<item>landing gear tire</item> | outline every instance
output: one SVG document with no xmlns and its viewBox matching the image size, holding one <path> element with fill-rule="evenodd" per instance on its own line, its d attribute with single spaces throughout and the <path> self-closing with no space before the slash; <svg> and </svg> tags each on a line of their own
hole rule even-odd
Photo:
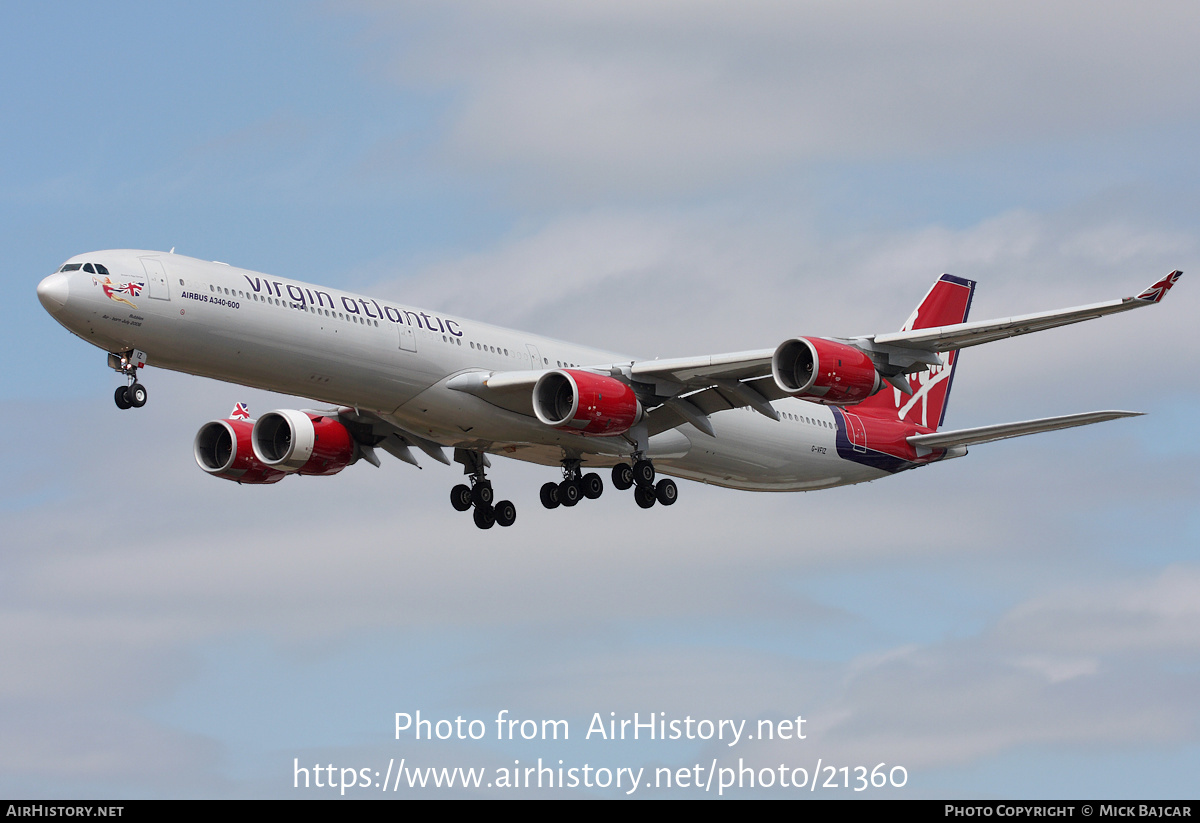
<svg viewBox="0 0 1200 823">
<path fill-rule="evenodd" d="M 481 529 L 490 529 L 497 521 L 496 513 L 491 506 L 478 506 L 474 509 L 473 518 L 476 526 Z"/>
<path fill-rule="evenodd" d="M 602 495 L 604 488 L 603 482 L 600 476 L 595 473 L 590 473 L 585 475 L 581 478 L 581 482 L 583 495 L 589 499 L 597 499 Z"/>
<path fill-rule="evenodd" d="M 541 503 L 547 509 L 552 509 L 556 508 L 560 505 L 559 492 L 559 484 L 548 482 L 541 487 L 540 494 Z"/>
<path fill-rule="evenodd" d="M 655 471 L 652 462 L 648 460 L 639 460 L 634 465 L 632 470 L 634 479 L 638 486 L 652 486 L 655 478 Z"/>
<path fill-rule="evenodd" d="M 115 403 L 119 409 L 124 410 L 131 408 L 132 405 L 128 396 L 128 387 L 124 386 L 119 386 L 116 390 L 114 397 Z"/>
<path fill-rule="evenodd" d="M 613 467 L 612 474 L 612 481 L 615 488 L 620 491 L 628 490 L 634 484 L 634 474 L 633 469 L 629 464 L 621 463 Z"/>
<path fill-rule="evenodd" d="M 471 488 L 463 484 L 459 484 L 454 487 L 451 492 L 451 502 L 454 509 L 460 512 L 464 512 L 471 508 L 472 504 L 472 492 Z"/>
<path fill-rule="evenodd" d="M 572 507 L 578 503 L 582 495 L 582 491 L 579 482 L 572 480 L 564 480 L 558 487 L 559 502 L 564 506 L 568 507 Z"/>
<path fill-rule="evenodd" d="M 508 500 L 497 503 L 493 510 L 495 522 L 502 527 L 506 527 L 510 526 L 515 522 L 516 516 L 516 509 L 514 504 Z"/>
<path fill-rule="evenodd" d="M 477 508 L 485 508 L 490 507 L 494 498 L 494 492 L 489 482 L 482 482 L 476 484 L 471 492 L 473 501 Z"/>
<path fill-rule="evenodd" d="M 677 485 L 671 479 L 664 479 L 659 481 L 654 490 L 654 495 L 658 502 L 664 506 L 669 506 L 676 502 L 678 495 Z"/>
<path fill-rule="evenodd" d="M 127 398 L 131 406 L 135 408 L 139 408 L 145 405 L 147 400 L 147 392 L 144 386 L 137 382 L 133 382 L 127 389 Z"/>
<path fill-rule="evenodd" d="M 656 499 L 654 488 L 649 486 L 639 486 L 635 489 L 634 496 L 638 506 L 644 509 L 648 509 L 654 506 Z"/>
</svg>

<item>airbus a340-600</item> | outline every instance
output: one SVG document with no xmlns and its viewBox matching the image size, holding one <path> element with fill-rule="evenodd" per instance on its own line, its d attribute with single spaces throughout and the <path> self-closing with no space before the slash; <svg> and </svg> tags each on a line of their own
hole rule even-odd
<svg viewBox="0 0 1200 823">
<path fill-rule="evenodd" d="M 147 399 L 141 368 L 150 365 L 316 400 L 334 409 L 270 411 L 253 421 L 241 403 L 228 418 L 206 422 L 195 436 L 194 455 L 201 469 L 217 477 L 247 484 L 271 484 L 291 474 L 333 475 L 361 459 L 379 466 L 379 449 L 417 466 L 415 450 L 450 466 L 449 448 L 470 482 L 453 487 L 450 502 L 483 529 L 515 522 L 514 503 L 494 500 L 488 455 L 503 455 L 561 469 L 561 478 L 542 485 L 540 499 L 548 510 L 601 496 L 605 484 L 594 468 L 610 467 L 613 486 L 630 489 L 641 508 L 674 504 L 679 488 L 666 475 L 746 490 L 802 491 L 863 482 L 961 455 L 973 444 L 1130 416 L 1135 412 L 1100 411 L 941 432 L 959 349 L 1158 303 L 1181 275 L 1174 271 L 1134 297 L 997 320 L 967 322 L 976 282 L 947 274 L 937 280 L 900 331 L 847 338 L 795 337 L 769 349 L 663 360 L 645 360 L 198 259 L 153 251 L 109 250 L 75 256 L 38 284 L 38 299 L 65 328 L 108 353 L 108 364 L 125 378 L 114 394 L 119 409 L 142 407 Z"/>
</svg>

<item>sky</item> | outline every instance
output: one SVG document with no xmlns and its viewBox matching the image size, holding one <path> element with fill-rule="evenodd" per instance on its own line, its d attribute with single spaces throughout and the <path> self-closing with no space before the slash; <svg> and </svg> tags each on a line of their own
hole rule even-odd
<svg viewBox="0 0 1200 823">
<path fill-rule="evenodd" d="M 0 795 L 55 798 L 527 796 L 704 797 L 725 796 L 1003 798 L 1195 798 L 1200 763 L 1200 521 L 1196 507 L 1200 213 L 1198 8 L 1193 3 L 640 3 L 7 3 L 0 10 L 0 235 L 8 427 L 0 489 Z M 682 481 L 677 505 L 644 511 L 613 490 L 570 511 L 541 509 L 536 490 L 554 471 L 495 458 L 491 479 L 519 511 L 514 527 L 483 532 L 447 505 L 457 466 L 354 465 L 338 476 L 243 488 L 199 472 L 190 451 L 196 429 L 244 400 L 256 414 L 305 401 L 148 368 L 146 408 L 119 412 L 103 354 L 63 330 L 36 302 L 35 284 L 74 254 L 109 248 L 165 249 L 650 358 L 767 348 L 798 334 L 845 336 L 895 330 L 942 271 L 977 280 L 974 320 L 1127 297 L 1178 267 L 1186 274 L 1161 306 L 964 351 L 945 424 L 960 428 L 1098 409 L 1141 410 L 1146 416 L 971 448 L 968 457 L 859 486 L 800 494 L 751 494 Z M 404 760 L 405 769 L 485 769 L 492 788 L 375 787 Z M 607 740 L 593 727 L 638 714 L 696 732 L 675 740 Z M 479 723 L 482 739 L 418 739 L 396 716 Z M 499 784 L 536 763 L 578 771 L 573 788 Z M 499 717 L 536 721 L 536 739 L 499 739 Z M 760 739 L 761 728 L 801 717 L 804 739 Z M 704 789 L 677 782 L 697 767 L 725 769 Z M 542 720 L 567 720 L 569 740 L 541 739 Z M 882 763 L 889 785 L 854 791 Z"/>
</svg>

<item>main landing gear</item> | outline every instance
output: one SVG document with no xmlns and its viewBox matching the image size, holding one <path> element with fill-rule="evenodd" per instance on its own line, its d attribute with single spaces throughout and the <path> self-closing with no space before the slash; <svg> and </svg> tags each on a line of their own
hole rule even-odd
<svg viewBox="0 0 1200 823">
<path fill-rule="evenodd" d="M 494 493 L 491 482 L 485 478 L 485 469 L 489 465 L 486 457 L 483 453 L 464 449 L 455 449 L 455 460 L 464 465 L 464 473 L 471 476 L 471 485 L 459 484 L 451 490 L 451 503 L 456 510 L 462 512 L 474 508 L 473 517 L 476 526 L 481 529 L 488 529 L 497 524 L 503 527 L 511 526 L 516 520 L 516 508 L 512 502 L 505 500 L 494 503 Z"/>
<path fill-rule="evenodd" d="M 641 508 L 650 508 L 657 502 L 665 506 L 672 505 L 678 498 L 678 487 L 672 479 L 664 478 L 655 483 L 655 471 L 651 461 L 636 454 L 637 460 L 631 465 L 623 462 L 612 469 L 612 481 L 615 488 L 622 491 L 634 487 L 635 500 Z M 544 508 L 553 509 L 559 506 L 572 507 L 583 497 L 595 499 L 601 496 L 604 487 L 601 478 L 595 473 L 581 474 L 580 460 L 565 460 L 563 464 L 564 480 L 560 483 L 547 482 L 540 490 L 540 498 Z"/>
<path fill-rule="evenodd" d="M 495 502 L 492 484 L 486 479 L 485 471 L 490 465 L 482 452 L 456 448 L 454 460 L 464 465 L 464 474 L 471 476 L 470 485 L 458 484 L 451 491 L 451 505 L 461 513 L 472 509 L 475 525 L 481 529 L 488 529 L 497 524 L 507 528 L 516 520 L 516 508 L 510 500 Z M 655 470 L 651 461 L 638 454 L 634 464 L 619 463 L 612 469 L 612 483 L 619 490 L 634 488 L 634 499 L 641 508 L 651 508 L 657 503 L 668 507 L 677 500 L 678 490 L 674 481 L 666 477 L 655 482 Z M 598 499 L 604 492 L 604 482 L 596 472 L 582 473 L 580 459 L 567 459 L 562 462 L 563 479 L 560 483 L 548 482 L 541 487 L 540 500 L 544 508 L 573 507 L 583 499 Z"/>
<path fill-rule="evenodd" d="M 128 385 L 118 387 L 114 395 L 114 401 L 119 409 L 139 408 L 145 405 L 147 398 L 147 389 L 137 381 L 137 365 L 129 352 L 119 357 L 119 365 L 117 369 L 128 380 Z M 110 364 L 117 360 L 117 356 L 110 354 Z"/>
<path fill-rule="evenodd" d="M 638 506 L 645 509 L 651 508 L 657 502 L 665 506 L 672 505 L 678 499 L 678 489 L 674 481 L 668 478 L 661 479 L 655 485 L 655 472 L 652 462 L 639 455 L 635 455 L 636 459 L 632 466 L 624 463 L 614 466 L 612 473 L 613 484 L 619 491 L 635 486 L 634 497 Z"/>
<path fill-rule="evenodd" d="M 597 499 L 603 494 L 604 486 L 601 476 L 593 472 L 586 474 L 581 474 L 581 461 L 577 459 L 563 460 L 563 481 L 559 483 L 548 482 L 541 487 L 540 498 L 543 506 L 548 509 L 553 509 L 559 506 L 572 507 L 584 498 Z"/>
</svg>

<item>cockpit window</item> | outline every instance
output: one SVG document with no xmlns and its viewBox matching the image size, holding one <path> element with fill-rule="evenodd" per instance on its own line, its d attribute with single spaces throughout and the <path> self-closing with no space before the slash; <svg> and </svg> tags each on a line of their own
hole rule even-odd
<svg viewBox="0 0 1200 823">
<path fill-rule="evenodd" d="M 77 263 L 69 263 L 62 266 L 60 270 L 61 272 L 74 271 L 79 270 L 83 264 Z"/>
<path fill-rule="evenodd" d="M 106 267 L 101 264 L 97 263 L 95 267 L 98 274 L 106 275 L 110 274 Z"/>
<path fill-rule="evenodd" d="M 96 273 L 92 263 L 88 263 L 84 265 L 83 270 L 84 272 L 89 273 L 95 274 Z"/>
</svg>

